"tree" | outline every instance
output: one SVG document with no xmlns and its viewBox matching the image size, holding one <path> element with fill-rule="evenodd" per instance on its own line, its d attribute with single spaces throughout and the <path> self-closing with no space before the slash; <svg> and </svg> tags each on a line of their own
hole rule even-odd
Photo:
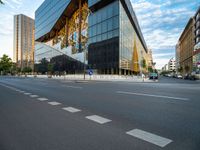
<svg viewBox="0 0 200 150">
<path fill-rule="evenodd" d="M 178 68 L 178 72 L 181 73 L 182 73 L 183 69 L 182 66 Z"/>
<path fill-rule="evenodd" d="M 0 58 L 0 72 L 3 72 L 3 74 L 8 74 L 6 73 L 10 72 L 10 70 L 12 66 L 12 62 L 11 58 L 10 58 L 6 55 L 4 53 L 3 57 Z"/>
<path fill-rule="evenodd" d="M 18 72 L 17 67 L 15 63 L 12 63 L 11 70 L 10 68 L 10 73 L 13 75 L 17 73 Z"/>
<path fill-rule="evenodd" d="M 49 63 L 47 69 L 48 67 L 48 71 L 50 75 L 52 74 L 53 70 L 53 65 Z"/>
<path fill-rule="evenodd" d="M 146 64 L 146 60 L 144 58 L 141 60 L 142 68 L 144 68 L 145 69 L 147 65 Z"/>
<path fill-rule="evenodd" d="M 186 64 L 185 69 L 186 73 L 188 73 L 190 69 L 191 68 L 187 65 Z"/>
<path fill-rule="evenodd" d="M 22 71 L 24 73 L 28 73 L 32 72 L 32 68 L 30 67 L 24 67 Z"/>
<path fill-rule="evenodd" d="M 148 67 L 148 71 L 149 73 L 153 72 L 153 68 L 152 67 Z"/>
<path fill-rule="evenodd" d="M 45 58 L 43 58 L 40 62 L 39 64 L 35 64 L 35 70 L 36 72 L 40 72 L 40 73 L 44 74 L 48 71 L 48 67 L 49 61 Z"/>
<path fill-rule="evenodd" d="M 0 4 L 5 4 L 1 1 L 3 0 L 0 0 Z"/>
</svg>

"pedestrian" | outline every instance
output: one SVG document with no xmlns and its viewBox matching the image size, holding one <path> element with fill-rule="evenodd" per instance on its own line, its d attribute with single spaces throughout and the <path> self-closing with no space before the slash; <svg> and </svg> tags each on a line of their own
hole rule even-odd
<svg viewBox="0 0 200 150">
<path fill-rule="evenodd" d="M 144 81 L 145 75 L 142 73 L 142 79 L 144 83 Z"/>
</svg>

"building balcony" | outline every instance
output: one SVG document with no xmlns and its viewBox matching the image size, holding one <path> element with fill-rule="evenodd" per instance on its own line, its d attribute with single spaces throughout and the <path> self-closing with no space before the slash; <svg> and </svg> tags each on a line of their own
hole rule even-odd
<svg viewBox="0 0 200 150">
<path fill-rule="evenodd" d="M 195 39 L 198 37 L 200 37 L 200 33 L 198 33 L 195 35 Z"/>
<path fill-rule="evenodd" d="M 200 20 L 200 13 L 198 13 L 195 20 L 196 22 Z"/>
</svg>

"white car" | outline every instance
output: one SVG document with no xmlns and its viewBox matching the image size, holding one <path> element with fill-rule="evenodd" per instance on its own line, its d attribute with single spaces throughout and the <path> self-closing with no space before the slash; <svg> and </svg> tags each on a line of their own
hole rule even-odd
<svg viewBox="0 0 200 150">
<path fill-rule="evenodd" d="M 184 78 L 180 75 L 177 75 L 178 80 L 179 79 L 180 79 Z"/>
</svg>

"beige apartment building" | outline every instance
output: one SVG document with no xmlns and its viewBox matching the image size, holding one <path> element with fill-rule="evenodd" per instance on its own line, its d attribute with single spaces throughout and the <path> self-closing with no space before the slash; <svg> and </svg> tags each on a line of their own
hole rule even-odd
<svg viewBox="0 0 200 150">
<path fill-rule="evenodd" d="M 195 35 L 194 34 L 194 18 L 190 18 L 186 26 L 179 39 L 178 46 L 180 51 L 180 55 L 179 64 L 181 69 L 182 67 L 182 74 L 184 75 L 188 73 L 191 73 L 193 68 L 193 52 L 195 43 L 194 42 Z"/>
<path fill-rule="evenodd" d="M 34 20 L 31 18 L 22 14 L 20 14 L 14 16 L 14 40 L 13 45 L 14 43 L 13 50 L 14 54 L 13 55 L 13 61 L 18 65 L 16 66 L 22 69 L 25 67 L 31 67 L 33 70 L 34 64 Z"/>
</svg>

